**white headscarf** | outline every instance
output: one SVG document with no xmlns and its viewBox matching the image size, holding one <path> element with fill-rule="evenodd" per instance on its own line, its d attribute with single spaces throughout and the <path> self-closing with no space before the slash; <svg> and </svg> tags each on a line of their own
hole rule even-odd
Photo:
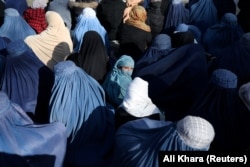
<svg viewBox="0 0 250 167">
<path fill-rule="evenodd" d="M 47 6 L 48 0 L 26 0 L 27 3 L 29 7 L 34 8 L 32 9 L 42 8 L 43 9 Z"/>
<path fill-rule="evenodd" d="M 160 111 L 155 104 L 153 104 L 151 100 L 148 96 L 148 82 L 138 77 L 137 77 L 133 79 L 128 88 L 126 94 L 122 103 L 120 106 L 121 107 L 130 114 L 136 117 L 142 117 L 149 116 L 153 114 L 157 114 L 157 113 L 161 115 L 161 113 Z"/>
</svg>

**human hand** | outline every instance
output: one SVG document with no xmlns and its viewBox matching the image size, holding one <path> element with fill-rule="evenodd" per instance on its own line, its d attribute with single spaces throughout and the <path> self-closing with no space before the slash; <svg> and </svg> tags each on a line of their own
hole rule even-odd
<svg viewBox="0 0 250 167">
<path fill-rule="evenodd" d="M 142 0 L 127 0 L 126 3 L 127 6 L 130 7 L 134 6 L 139 4 Z"/>
<path fill-rule="evenodd" d="M 125 23 L 127 19 L 128 21 L 129 17 L 129 14 L 132 8 L 133 7 L 129 7 L 125 8 L 125 9 L 123 13 L 123 23 Z"/>
</svg>

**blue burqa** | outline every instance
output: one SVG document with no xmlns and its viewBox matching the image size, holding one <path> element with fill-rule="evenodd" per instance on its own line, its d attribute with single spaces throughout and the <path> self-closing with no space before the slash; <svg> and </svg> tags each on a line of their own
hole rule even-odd
<svg viewBox="0 0 250 167">
<path fill-rule="evenodd" d="M 79 52 L 80 49 L 83 42 L 83 38 L 86 32 L 89 31 L 96 31 L 101 37 L 109 53 L 109 48 L 110 48 L 107 31 L 105 29 L 101 24 L 97 17 L 96 16 L 96 12 L 91 8 L 85 8 L 81 14 L 77 17 L 77 23 L 74 29 L 72 30 L 71 34 L 74 48 L 74 52 Z"/>
<path fill-rule="evenodd" d="M 171 39 L 169 35 L 165 34 L 161 33 L 163 34 L 159 34 L 153 38 L 151 45 L 149 46 L 141 57 L 136 63 L 135 66 L 134 73 L 133 77 L 136 73 L 136 71 L 140 70 L 140 69 L 145 67 L 153 63 L 154 63 L 166 55 L 171 49 L 172 48 Z"/>
<path fill-rule="evenodd" d="M 217 10 L 213 2 L 213 0 L 199 0 L 190 6 L 190 23 L 196 26 L 203 32 L 209 27 L 217 23 L 218 21 Z"/>
<path fill-rule="evenodd" d="M 246 143 L 249 144 L 249 138 L 250 134 L 248 128 L 249 130 L 249 110 L 247 113 L 239 102 L 238 90 L 237 85 L 237 76 L 229 70 L 223 69 L 218 69 L 213 72 L 208 85 L 205 90 L 196 102 L 190 111 L 190 114 L 201 117 L 209 121 L 213 126 L 215 130 L 215 138 L 210 148 L 211 151 L 242 151 L 246 149 Z"/>
<path fill-rule="evenodd" d="M 65 166 L 87 166 L 89 167 L 106 166 L 111 163 L 112 153 L 112 149 L 114 138 L 115 129 L 114 124 L 114 111 L 105 105 L 105 96 L 104 91 L 99 83 L 81 68 L 76 66 L 72 61 L 64 61 L 57 64 L 54 69 L 55 81 L 52 91 L 52 95 L 49 108 L 51 114 L 50 117 L 50 121 L 53 122 L 57 121 L 61 122 L 66 126 L 68 139 L 67 151 L 65 159 Z"/>
<path fill-rule="evenodd" d="M 22 16 L 24 12 L 28 7 L 27 0 L 5 0 L 5 6 L 6 10 L 8 8 L 13 8 L 17 10 L 21 16 Z"/>
<path fill-rule="evenodd" d="M 229 46 L 240 39 L 244 32 L 240 25 L 238 24 L 236 15 L 231 13 L 227 13 L 222 17 L 221 22 L 209 27 L 205 32 L 202 39 L 202 43 L 208 53 L 215 55 L 219 49 Z"/>
<path fill-rule="evenodd" d="M 47 166 L 60 167 L 63 165 L 64 158 L 66 150 L 66 129 L 62 123 L 56 122 L 49 124 L 44 124 L 40 125 L 36 124 L 30 119 L 22 108 L 17 104 L 12 102 L 4 92 L 0 91 L 0 131 L 1 135 L 0 140 L 0 162 L 1 166 L 23 166 L 31 167 L 29 166 L 43 167 Z"/>
<path fill-rule="evenodd" d="M 163 121 L 152 120 L 147 118 L 138 119 L 138 120 L 131 121 L 121 126 L 118 130 L 116 134 L 115 141 L 115 150 L 113 164 L 114 167 L 133 167 L 137 166 L 150 167 L 155 167 L 159 166 L 159 162 L 158 158 L 159 154 L 159 151 L 207 151 L 214 136 L 214 131 L 212 126 L 205 120 L 198 118 L 194 118 L 200 122 L 195 125 L 193 121 L 186 122 L 186 125 L 182 123 L 188 119 L 192 119 L 195 117 L 185 117 L 187 118 L 177 122 Z M 203 143 L 199 147 L 192 145 L 193 139 L 197 143 Z M 183 135 L 182 131 L 184 128 L 187 133 Z M 182 139 L 189 138 L 189 142 L 185 142 L 187 141 Z M 194 129 L 193 127 L 197 126 L 199 124 L 200 127 Z M 188 135 L 192 136 L 191 138 L 187 137 Z"/>
<path fill-rule="evenodd" d="M 11 100 L 19 105 L 32 117 L 34 121 L 39 122 L 49 122 L 48 117 L 48 109 L 50 94 L 54 79 L 53 72 L 41 62 L 31 49 L 25 44 L 23 40 L 18 40 L 7 45 L 8 54 L 5 61 L 5 67 L 2 79 L 2 85 L 1 90 L 7 94 Z"/>
<path fill-rule="evenodd" d="M 5 37 L 13 41 L 21 39 L 24 40 L 27 36 L 31 35 L 35 35 L 36 33 L 32 28 L 18 12 L 16 9 L 10 8 L 8 8 L 4 10 L 4 22 L 0 28 L 0 35 L 1 37 Z"/>
<path fill-rule="evenodd" d="M 237 41 L 233 44 L 225 48 L 220 50 L 215 56 L 216 56 L 216 67 L 214 68 L 222 68 L 227 69 L 231 71 L 237 75 L 238 79 L 238 87 L 239 87 L 243 84 L 249 82 L 250 76 L 250 65 L 249 67 L 250 59 L 250 33 L 245 33 L 241 38 L 241 39 Z"/>
<path fill-rule="evenodd" d="M 189 44 L 172 50 L 166 55 L 160 59 L 153 63 L 138 70 L 134 76 L 138 76 L 145 80 L 149 83 L 149 96 L 152 100 L 160 109 L 164 110 L 166 119 L 171 121 L 176 120 L 182 118 L 194 102 L 204 88 L 208 81 L 208 71 L 205 53 L 203 47 L 197 44 Z"/>
<path fill-rule="evenodd" d="M 184 23 L 188 24 L 190 21 L 190 14 L 189 10 L 185 8 L 184 4 L 179 0 L 172 0 L 172 1 L 168 6 L 167 10 L 165 14 L 165 21 L 163 29 L 164 32 L 167 32 L 172 29 L 175 29 L 175 27 L 182 23 Z"/>
</svg>

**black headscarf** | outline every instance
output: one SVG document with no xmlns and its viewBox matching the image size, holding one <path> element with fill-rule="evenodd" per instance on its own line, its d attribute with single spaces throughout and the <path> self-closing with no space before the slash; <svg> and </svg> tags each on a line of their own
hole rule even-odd
<svg viewBox="0 0 250 167">
<path fill-rule="evenodd" d="M 71 60 L 75 62 L 76 65 L 80 67 L 100 83 L 102 83 L 105 76 L 106 76 L 108 64 L 108 56 L 106 48 L 99 34 L 95 31 L 87 31 L 83 37 L 83 41 L 79 52 L 71 54 L 67 59 L 67 60 Z"/>
</svg>

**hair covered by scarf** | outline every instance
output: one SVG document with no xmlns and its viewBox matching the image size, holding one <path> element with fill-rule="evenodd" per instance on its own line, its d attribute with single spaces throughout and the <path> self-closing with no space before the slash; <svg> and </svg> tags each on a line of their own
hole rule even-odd
<svg viewBox="0 0 250 167">
<path fill-rule="evenodd" d="M 145 23 L 147 18 L 147 13 L 144 7 L 140 6 L 134 6 L 129 13 L 129 17 L 127 21 L 126 19 L 126 24 L 131 25 L 146 31 L 149 32 L 151 31 L 150 27 Z"/>
</svg>

